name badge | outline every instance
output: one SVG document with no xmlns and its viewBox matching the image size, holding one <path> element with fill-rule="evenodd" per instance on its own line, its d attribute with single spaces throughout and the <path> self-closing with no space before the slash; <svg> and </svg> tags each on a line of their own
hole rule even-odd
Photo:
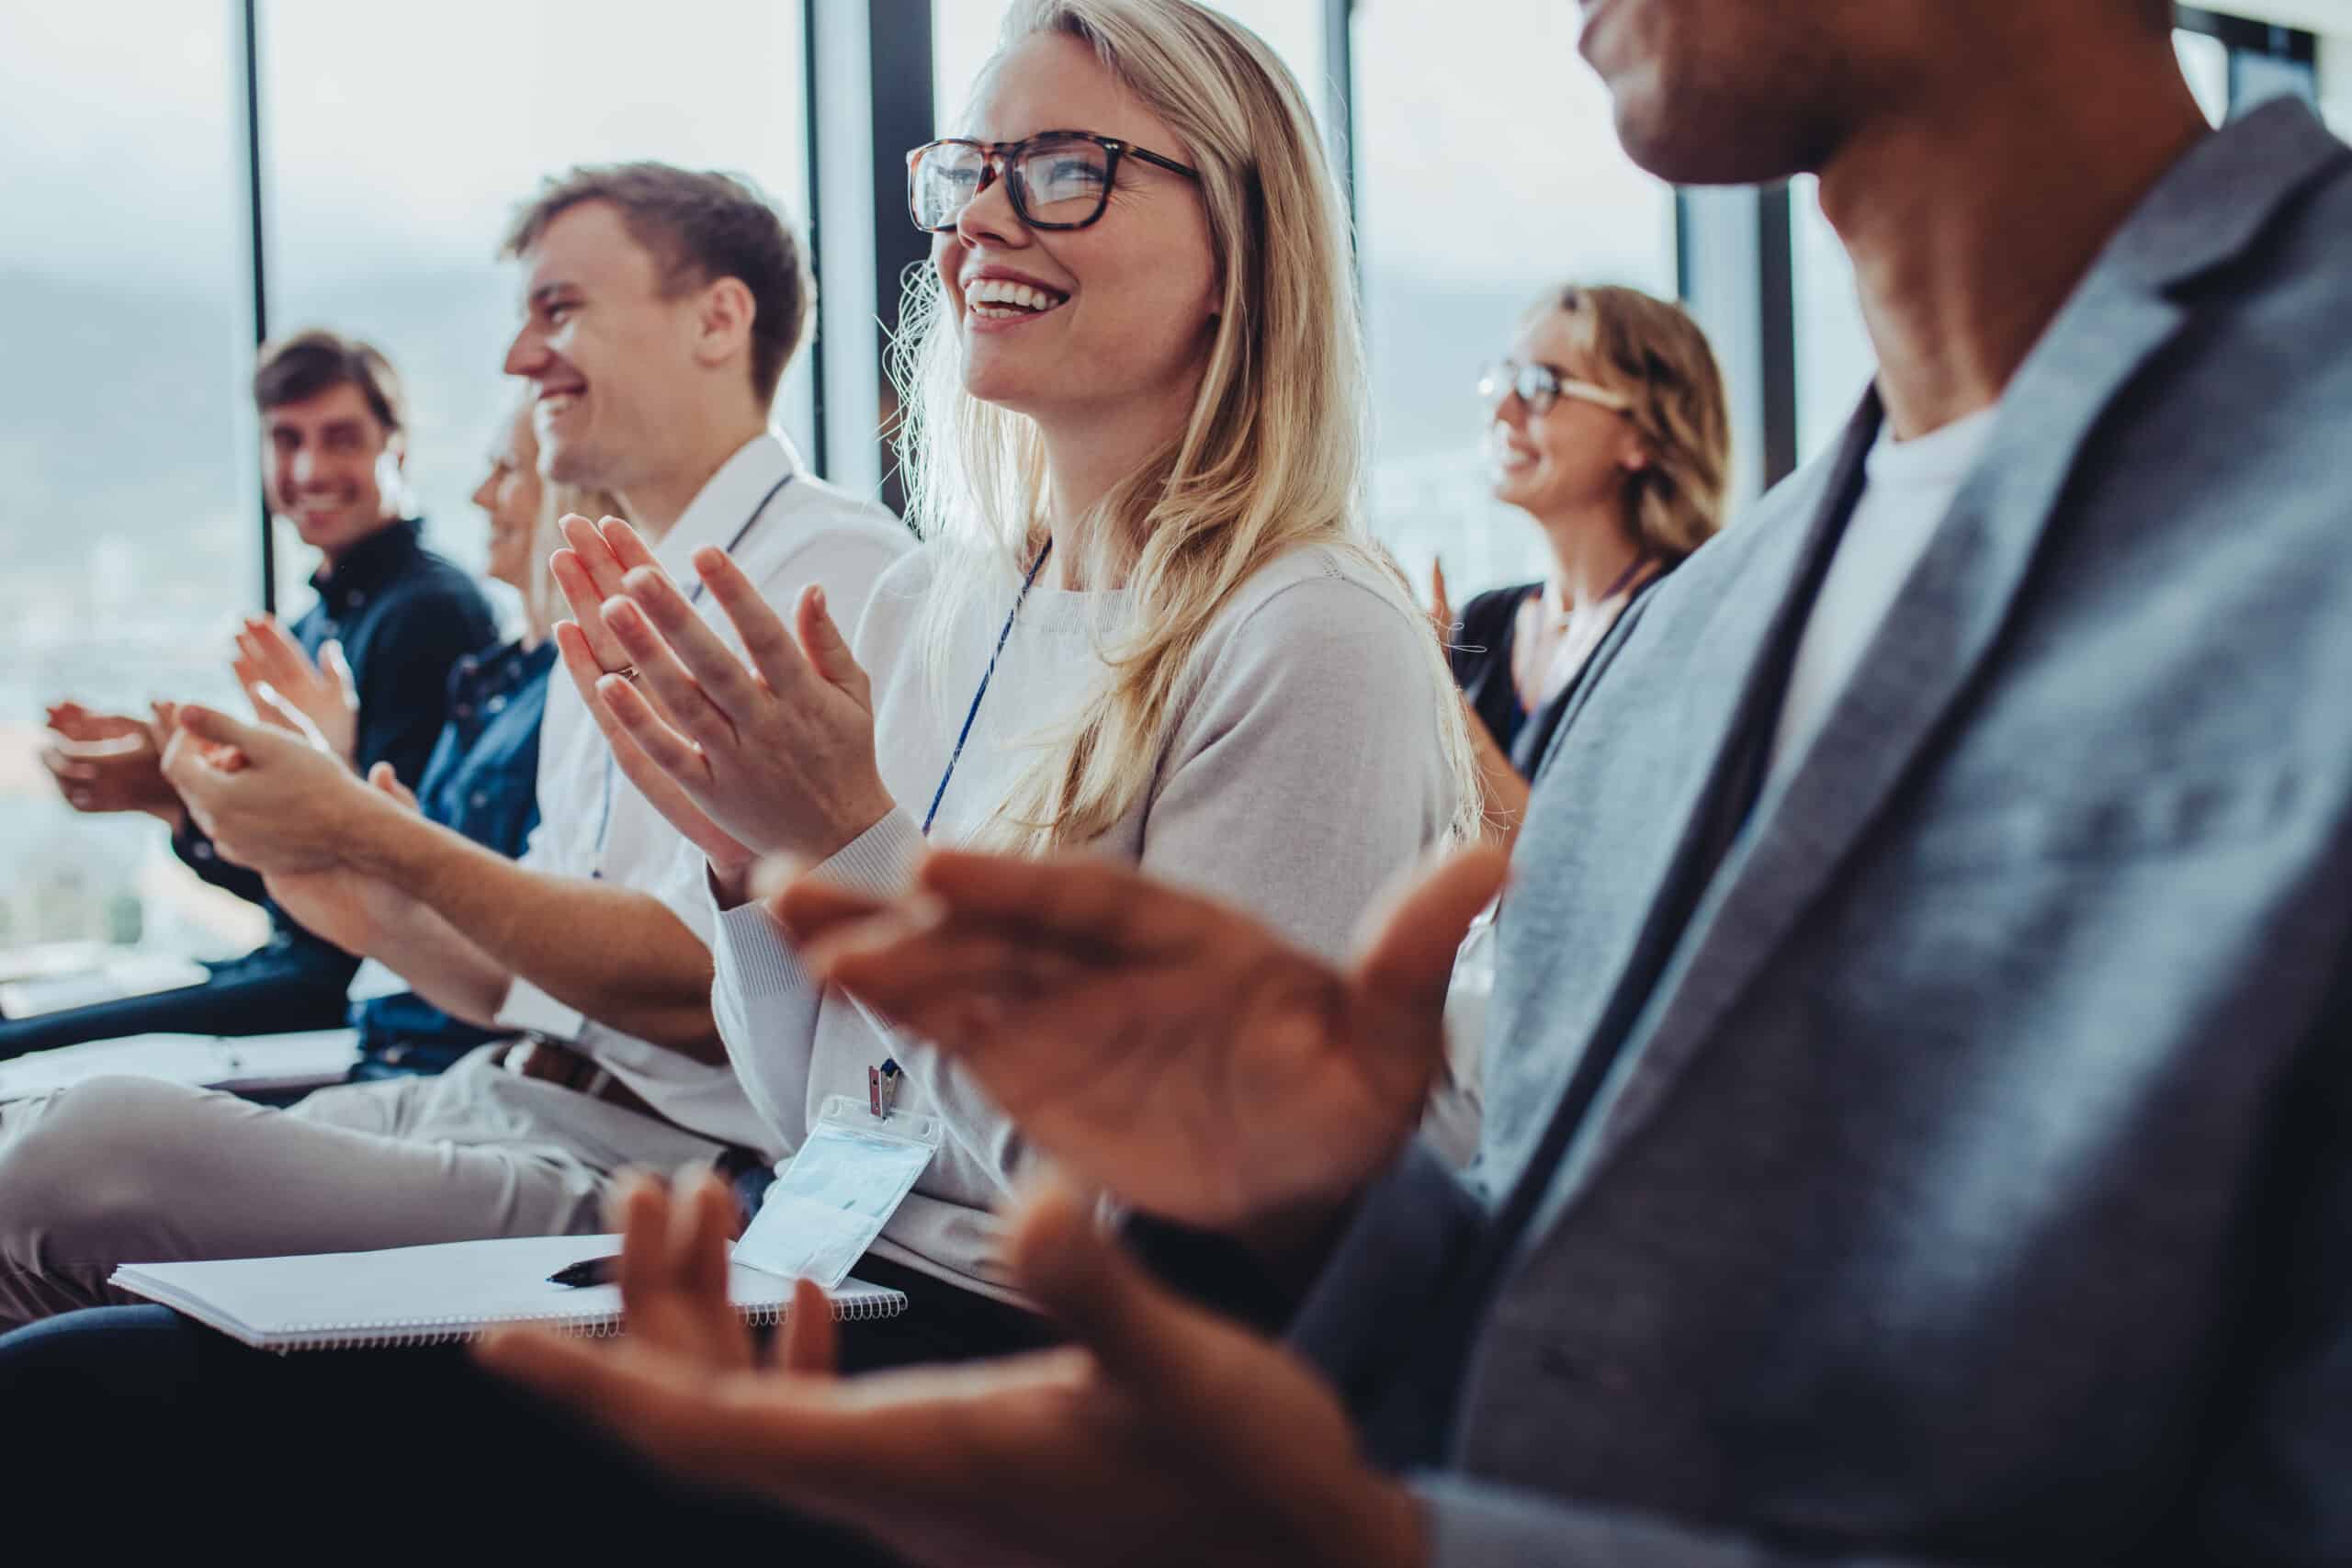
<svg viewBox="0 0 2352 1568">
<path fill-rule="evenodd" d="M 767 1191 L 757 1213 L 732 1250 L 733 1260 L 780 1278 L 808 1278 L 829 1291 L 847 1277 L 910 1192 L 943 1140 L 938 1118 L 897 1111 L 883 1119 L 850 1096 L 835 1095 L 824 1101 L 818 1122 Z"/>
</svg>

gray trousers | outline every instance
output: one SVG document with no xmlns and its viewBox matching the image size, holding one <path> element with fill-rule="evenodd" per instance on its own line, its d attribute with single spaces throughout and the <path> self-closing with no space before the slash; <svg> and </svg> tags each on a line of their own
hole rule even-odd
<svg viewBox="0 0 2352 1568">
<path fill-rule="evenodd" d="M 512 1235 L 592 1233 L 604 1228 L 603 1198 L 615 1174 L 630 1166 L 670 1170 L 716 1158 L 719 1144 L 550 1083 L 520 1077 L 495 1065 L 495 1045 L 470 1054 L 443 1075 L 322 1089 L 289 1110 L 267 1109 L 226 1094 L 129 1077 L 98 1077 L 47 1097 L 0 1105 L 0 1332 L 58 1312 L 132 1300 L 105 1283 L 118 1264 L 359 1250 Z"/>
</svg>

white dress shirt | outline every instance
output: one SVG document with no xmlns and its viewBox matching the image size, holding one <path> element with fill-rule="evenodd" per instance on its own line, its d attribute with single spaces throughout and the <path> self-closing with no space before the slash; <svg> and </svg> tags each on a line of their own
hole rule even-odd
<svg viewBox="0 0 2352 1568">
<path fill-rule="evenodd" d="M 698 583 L 690 557 L 706 544 L 726 547 L 751 523 L 730 553 L 769 604 L 787 612 L 808 583 L 821 583 L 843 624 L 851 624 L 885 569 L 914 547 L 910 532 L 883 507 L 853 498 L 808 474 L 786 439 L 772 431 L 752 439 L 714 474 L 654 551 L 660 565 L 684 589 Z M 710 902 L 701 884 L 702 859 L 617 771 L 603 736 L 571 680 L 559 671 L 548 692 L 537 781 L 540 818 L 521 863 L 557 875 L 594 877 L 654 895 L 707 944 L 712 937 Z M 724 1143 L 770 1151 L 775 1145 L 729 1065 L 705 1063 L 599 1023 L 517 975 L 499 1013 L 500 1024 L 573 1043 L 676 1124 Z M 696 608 L 731 646 L 741 647 L 723 613 L 706 593 Z"/>
</svg>

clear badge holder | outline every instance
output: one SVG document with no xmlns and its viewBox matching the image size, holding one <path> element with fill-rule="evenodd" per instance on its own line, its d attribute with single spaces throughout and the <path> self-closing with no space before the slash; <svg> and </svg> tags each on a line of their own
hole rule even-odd
<svg viewBox="0 0 2352 1568">
<path fill-rule="evenodd" d="M 784 1279 L 807 1277 L 829 1292 L 840 1285 L 904 1201 L 942 1142 L 943 1129 L 936 1117 L 895 1111 L 877 1117 L 866 1103 L 837 1094 L 825 1100 L 816 1124 L 766 1193 L 759 1211 L 732 1250 L 733 1261 Z"/>
</svg>

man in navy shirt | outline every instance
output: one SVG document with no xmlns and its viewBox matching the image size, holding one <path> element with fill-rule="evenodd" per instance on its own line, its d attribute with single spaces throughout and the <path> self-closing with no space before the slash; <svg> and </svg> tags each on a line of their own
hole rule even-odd
<svg viewBox="0 0 2352 1568">
<path fill-rule="evenodd" d="M 493 643 L 497 628 L 488 604 L 469 576 L 420 546 L 421 520 L 402 516 L 396 488 L 407 425 L 400 383 L 389 361 L 370 344 L 312 330 L 265 348 L 253 383 L 262 424 L 265 488 L 272 509 L 324 557 L 311 581 L 319 600 L 290 629 L 311 658 L 347 666 L 358 700 L 353 758 L 362 773 L 382 761 L 410 785 L 417 781 L 446 721 L 449 673 L 457 659 Z M 174 849 L 201 877 L 269 908 L 274 932 L 255 952 L 212 966 L 209 979 L 195 986 L 0 1024 L 0 1056 L 149 1031 L 236 1034 L 335 1027 L 346 1018 L 345 992 L 357 961 L 304 930 L 266 900 L 259 877 L 220 859 L 161 773 L 154 728 L 144 717 L 95 713 L 69 701 L 49 710 L 53 739 L 44 758 L 70 805 L 86 812 L 145 811 L 172 826 Z"/>
</svg>

